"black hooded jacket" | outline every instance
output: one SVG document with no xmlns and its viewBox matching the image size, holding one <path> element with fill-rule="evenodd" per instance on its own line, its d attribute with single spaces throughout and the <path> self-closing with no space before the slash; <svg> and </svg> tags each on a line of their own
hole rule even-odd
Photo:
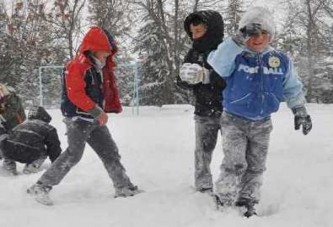
<svg viewBox="0 0 333 227">
<path fill-rule="evenodd" d="M 192 89 L 195 97 L 195 114 L 201 116 L 219 116 L 222 111 L 222 92 L 225 86 L 225 82 L 211 67 L 207 62 L 207 58 L 210 52 L 215 49 L 223 41 L 224 33 L 224 26 L 222 17 L 218 12 L 210 10 L 203 11 L 196 11 L 187 16 L 184 22 L 184 29 L 188 35 L 193 41 L 192 47 L 187 54 L 184 60 L 184 63 L 196 63 L 210 70 L 210 83 L 206 84 L 198 83 L 200 84 L 191 85 L 181 80 L 179 76 L 177 78 L 177 85 L 182 88 L 187 89 Z M 190 30 L 190 25 L 193 21 L 198 19 L 207 25 L 207 32 L 201 37 L 194 40 L 192 38 L 192 34 Z"/>
<path fill-rule="evenodd" d="M 35 160 L 39 159 L 42 155 L 47 155 L 52 162 L 60 155 L 61 151 L 60 143 L 57 132 L 55 128 L 49 124 L 52 118 L 46 111 L 43 107 L 35 107 L 28 113 L 28 119 L 19 125 L 14 128 L 9 134 L 7 140 L 3 141 L 1 145 L 3 156 L 9 159 L 23 163 L 30 163 Z"/>
</svg>

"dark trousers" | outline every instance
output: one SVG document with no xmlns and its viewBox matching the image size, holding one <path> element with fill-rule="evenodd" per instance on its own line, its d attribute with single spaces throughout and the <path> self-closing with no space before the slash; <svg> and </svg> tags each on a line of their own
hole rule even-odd
<svg viewBox="0 0 333 227">
<path fill-rule="evenodd" d="M 130 181 L 129 177 L 126 175 L 125 170 L 120 161 L 120 156 L 118 152 L 118 149 L 108 129 L 105 125 L 101 126 L 96 123 L 98 122 L 91 122 L 79 119 L 73 120 L 66 117 L 65 122 L 67 127 L 68 147 L 56 160 L 51 166 L 41 177 L 41 178 L 37 181 L 43 185 L 51 187 L 60 183 L 60 182 L 70 170 L 74 166 L 81 160 L 86 143 L 90 145 L 102 161 L 109 175 L 113 182 L 115 188 L 133 187 L 133 185 Z"/>
<path fill-rule="evenodd" d="M 217 142 L 218 134 L 220 127 L 220 116 L 201 116 L 195 115 L 194 120 L 195 118 L 195 134 L 196 138 L 195 157 L 195 188 L 198 190 L 213 188 L 212 176 L 210 166 L 212 158 L 212 154 Z"/>
</svg>

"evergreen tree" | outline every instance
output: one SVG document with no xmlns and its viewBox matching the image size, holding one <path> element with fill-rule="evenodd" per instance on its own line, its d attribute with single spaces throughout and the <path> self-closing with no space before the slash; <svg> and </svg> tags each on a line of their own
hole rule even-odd
<svg viewBox="0 0 333 227">
<path fill-rule="evenodd" d="M 152 69 L 142 71 L 148 73 L 155 67 L 154 71 L 157 76 L 155 86 L 159 86 L 158 90 L 162 92 L 160 97 L 157 99 L 161 100 L 161 104 L 183 103 L 187 98 L 183 96 L 183 91 L 177 88 L 175 83 L 175 79 L 179 72 L 179 70 L 183 57 L 187 51 L 186 42 L 189 40 L 185 33 L 183 26 L 183 22 L 188 13 L 188 9 L 195 9 L 188 5 L 192 5 L 187 2 L 175 0 L 164 1 L 160 0 L 148 0 L 144 1 L 134 1 L 141 13 L 140 16 L 144 20 L 137 22 L 140 24 L 144 23 L 141 27 L 141 31 L 136 43 L 136 51 L 140 50 L 145 56 L 147 67 Z M 144 36 L 148 40 L 154 44 L 152 45 L 143 45 L 139 48 L 140 43 Z M 156 55 L 153 60 L 149 60 L 152 55 Z M 147 87 L 152 87 L 149 80 Z M 141 83 L 145 83 L 145 81 L 141 81 Z M 144 28 L 147 25 L 148 29 Z M 147 62 L 152 61 L 152 63 Z"/>
<path fill-rule="evenodd" d="M 233 35 L 237 32 L 238 28 L 239 20 L 240 22 L 241 15 L 244 11 L 243 10 L 243 0 L 228 0 L 228 4 L 226 8 L 225 17 L 224 15 L 225 27 L 225 36 L 229 36 Z"/>
<path fill-rule="evenodd" d="M 158 27 L 154 21 L 150 20 L 146 21 L 146 25 L 139 30 L 137 39 L 138 43 L 136 50 L 139 51 L 142 58 L 139 69 L 139 91 L 140 105 L 156 105 L 160 106 L 165 104 L 164 98 L 165 94 L 166 96 L 164 87 L 165 85 L 165 78 L 168 74 L 167 66 L 166 66 L 162 56 L 166 56 L 167 52 L 166 53 L 165 47 L 160 40 L 160 33 Z"/>
<path fill-rule="evenodd" d="M 332 62 L 329 58 L 331 54 L 332 50 L 330 47 L 332 45 L 330 32 L 332 31 L 331 25 L 327 22 L 328 16 L 325 12 L 325 0 L 305 0 L 300 3 L 294 2 L 288 2 L 286 10 L 286 20 L 283 29 L 277 37 L 279 46 L 293 56 L 297 65 L 299 74 L 305 86 L 307 92 L 306 96 L 309 102 L 331 102 L 333 99 L 333 85 L 332 81 L 333 75 L 330 66 Z"/>
</svg>

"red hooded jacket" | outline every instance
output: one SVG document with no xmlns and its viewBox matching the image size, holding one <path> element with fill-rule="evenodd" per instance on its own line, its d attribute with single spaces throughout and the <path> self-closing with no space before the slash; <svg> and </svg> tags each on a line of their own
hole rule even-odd
<svg viewBox="0 0 333 227">
<path fill-rule="evenodd" d="M 119 95 L 115 77 L 113 72 L 115 65 L 113 57 L 117 51 L 117 48 L 115 42 L 109 33 L 99 27 L 95 26 L 96 27 L 91 27 L 84 37 L 79 49 L 78 53 L 75 58 L 68 63 L 65 74 L 65 86 L 67 97 L 70 101 L 70 102 L 83 111 L 87 112 L 94 108 L 97 103 L 87 94 L 86 89 L 87 85 L 85 81 L 86 73 L 94 66 L 90 58 L 86 55 L 87 51 L 107 51 L 112 54 L 107 59 L 106 64 L 103 69 L 103 77 L 101 91 L 102 89 L 103 98 L 103 106 L 101 106 L 105 112 L 109 112 L 120 113 L 122 110 L 121 104 L 119 99 Z"/>
</svg>

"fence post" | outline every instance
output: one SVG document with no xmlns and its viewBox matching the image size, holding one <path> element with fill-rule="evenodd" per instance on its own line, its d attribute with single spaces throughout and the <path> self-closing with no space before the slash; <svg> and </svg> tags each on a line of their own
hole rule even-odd
<svg viewBox="0 0 333 227">
<path fill-rule="evenodd" d="M 51 65 L 47 66 L 40 66 L 39 69 L 39 97 L 40 101 L 39 104 L 41 106 L 43 106 L 43 91 L 42 74 L 42 70 L 47 68 L 54 69 L 64 68 L 64 66 L 58 65 Z"/>
<path fill-rule="evenodd" d="M 44 67 L 39 67 L 39 101 L 40 99 L 39 105 L 42 106 L 43 106 L 43 88 L 42 81 L 42 77 L 41 72 L 42 74 L 42 68 Z"/>
<path fill-rule="evenodd" d="M 136 109 L 136 115 L 139 115 L 139 80 L 138 65 L 136 61 L 133 65 L 134 69 L 134 98 L 133 96 L 134 102 L 134 107 L 132 107 Z M 133 110 L 133 115 L 135 112 L 133 108 Z"/>
<path fill-rule="evenodd" d="M 118 64 L 118 66 L 129 67 L 131 67 L 134 72 L 133 85 L 133 99 L 132 114 L 135 115 L 139 115 L 139 76 L 138 63 L 136 62 L 132 63 L 126 64 Z"/>
</svg>

